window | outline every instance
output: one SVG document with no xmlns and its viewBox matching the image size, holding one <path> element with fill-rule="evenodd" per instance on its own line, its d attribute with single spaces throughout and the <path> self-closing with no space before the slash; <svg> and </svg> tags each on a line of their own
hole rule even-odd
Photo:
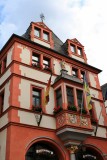
<svg viewBox="0 0 107 160">
<path fill-rule="evenodd" d="M 80 55 L 81 57 L 82 53 L 82 49 L 81 48 L 77 48 L 79 56 Z"/>
<path fill-rule="evenodd" d="M 28 160 L 59 160 L 59 156 L 56 151 L 56 149 L 55 149 L 50 145 L 47 143 L 43 141 L 37 143 L 35 143 L 29 148 L 25 156 L 25 159 Z"/>
<path fill-rule="evenodd" d="M 67 96 L 68 105 L 72 106 L 73 104 L 74 106 L 74 99 L 73 88 L 68 87 L 66 88 Z"/>
<path fill-rule="evenodd" d="M 34 35 L 38 37 L 40 37 L 40 29 L 39 28 L 35 28 L 34 31 Z"/>
<path fill-rule="evenodd" d="M 46 58 L 44 58 L 43 61 L 43 68 L 45 69 L 49 69 L 50 67 L 50 59 Z"/>
<path fill-rule="evenodd" d="M 81 73 L 81 78 L 82 82 L 84 78 L 84 74 L 85 74 L 82 70 Z"/>
<path fill-rule="evenodd" d="M 77 99 L 78 105 L 81 109 L 81 105 L 84 109 L 84 107 L 83 94 L 83 91 L 79 90 L 77 90 Z"/>
<path fill-rule="evenodd" d="M 49 41 L 49 33 L 45 32 L 43 32 L 43 39 L 47 41 Z"/>
<path fill-rule="evenodd" d="M 3 61 L 3 69 L 2 67 L 3 71 L 2 69 L 3 72 L 6 68 L 7 58 L 6 56 L 5 59 Z"/>
<path fill-rule="evenodd" d="M 32 105 L 35 107 L 40 107 L 41 105 L 41 90 L 34 88 L 33 87 L 32 94 Z"/>
<path fill-rule="evenodd" d="M 56 102 L 57 108 L 59 105 L 62 109 L 62 96 L 61 89 L 60 87 L 57 91 L 56 89 Z"/>
<path fill-rule="evenodd" d="M 74 53 L 76 53 L 76 49 L 74 45 L 69 46 L 71 47 L 71 51 Z"/>
<path fill-rule="evenodd" d="M 72 71 L 72 76 L 74 77 L 78 77 L 77 70 L 78 69 L 73 68 Z"/>
<path fill-rule="evenodd" d="M 0 113 L 1 115 L 3 111 L 4 101 L 4 90 L 0 95 Z"/>
<path fill-rule="evenodd" d="M 39 62 L 40 64 L 40 59 L 39 55 L 38 55 L 34 53 L 33 52 L 32 59 L 32 65 L 35 66 L 39 66 L 40 65 Z"/>
</svg>

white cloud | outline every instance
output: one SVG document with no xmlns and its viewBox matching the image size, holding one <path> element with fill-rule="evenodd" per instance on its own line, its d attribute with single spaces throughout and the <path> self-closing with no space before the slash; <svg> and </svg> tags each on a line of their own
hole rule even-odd
<svg viewBox="0 0 107 160">
<path fill-rule="evenodd" d="M 46 18 L 45 22 L 47 26 L 54 31 L 57 36 L 64 42 L 69 38 L 69 39 L 76 38 L 85 46 L 85 50 L 88 58 L 88 63 L 93 66 L 97 67 L 103 70 L 103 72 L 99 75 L 101 84 L 102 84 L 107 82 L 106 77 L 106 50 L 107 24 L 107 20 L 106 16 L 107 12 L 106 7 L 106 0 L 56 0 L 52 1 L 48 0 L 43 1 L 41 0 L 6 0 L 1 0 L 0 5 L 2 9 L 0 13 L 0 21 L 1 19 L 0 28 L 0 45 L 1 47 L 5 44 L 7 40 L 11 35 L 13 33 L 15 33 L 21 35 L 25 32 L 31 21 L 40 21 L 40 20 L 39 16 L 42 11 L 44 13 Z"/>
</svg>

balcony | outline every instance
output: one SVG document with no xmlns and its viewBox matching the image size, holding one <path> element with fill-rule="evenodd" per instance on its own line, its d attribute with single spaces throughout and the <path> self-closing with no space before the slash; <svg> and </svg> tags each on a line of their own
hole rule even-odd
<svg viewBox="0 0 107 160">
<path fill-rule="evenodd" d="M 56 129 L 56 134 L 64 143 L 66 142 L 73 141 L 71 140 L 76 141 L 74 140 L 81 142 L 87 138 L 87 136 L 89 136 L 93 134 L 93 129 L 91 124 L 90 117 L 88 114 L 84 114 L 80 115 L 80 113 L 72 111 L 64 111 L 64 110 L 54 116 L 56 116 L 56 125 L 57 131 Z"/>
</svg>

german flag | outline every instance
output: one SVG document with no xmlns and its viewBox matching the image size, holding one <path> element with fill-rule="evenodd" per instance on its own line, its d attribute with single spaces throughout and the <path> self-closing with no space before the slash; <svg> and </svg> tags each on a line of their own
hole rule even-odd
<svg viewBox="0 0 107 160">
<path fill-rule="evenodd" d="M 47 105 L 49 101 L 49 93 L 51 85 L 52 72 L 51 75 L 48 81 L 45 93 L 44 104 L 45 105 Z"/>
</svg>

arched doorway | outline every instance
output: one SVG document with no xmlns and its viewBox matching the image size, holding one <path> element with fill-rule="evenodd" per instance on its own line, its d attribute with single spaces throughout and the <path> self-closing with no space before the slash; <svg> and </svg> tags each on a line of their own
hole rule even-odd
<svg viewBox="0 0 107 160">
<path fill-rule="evenodd" d="M 25 160 L 51 160 L 49 159 L 54 160 L 59 160 L 59 158 L 55 150 L 51 145 L 46 143 L 47 142 L 39 142 L 34 144 L 28 149 L 28 150 L 26 154 L 26 156 Z"/>
<path fill-rule="evenodd" d="M 82 145 L 76 153 L 76 160 L 104 160 L 100 152 L 96 149 L 91 146 L 87 146 L 83 145 L 83 147 Z"/>
</svg>

